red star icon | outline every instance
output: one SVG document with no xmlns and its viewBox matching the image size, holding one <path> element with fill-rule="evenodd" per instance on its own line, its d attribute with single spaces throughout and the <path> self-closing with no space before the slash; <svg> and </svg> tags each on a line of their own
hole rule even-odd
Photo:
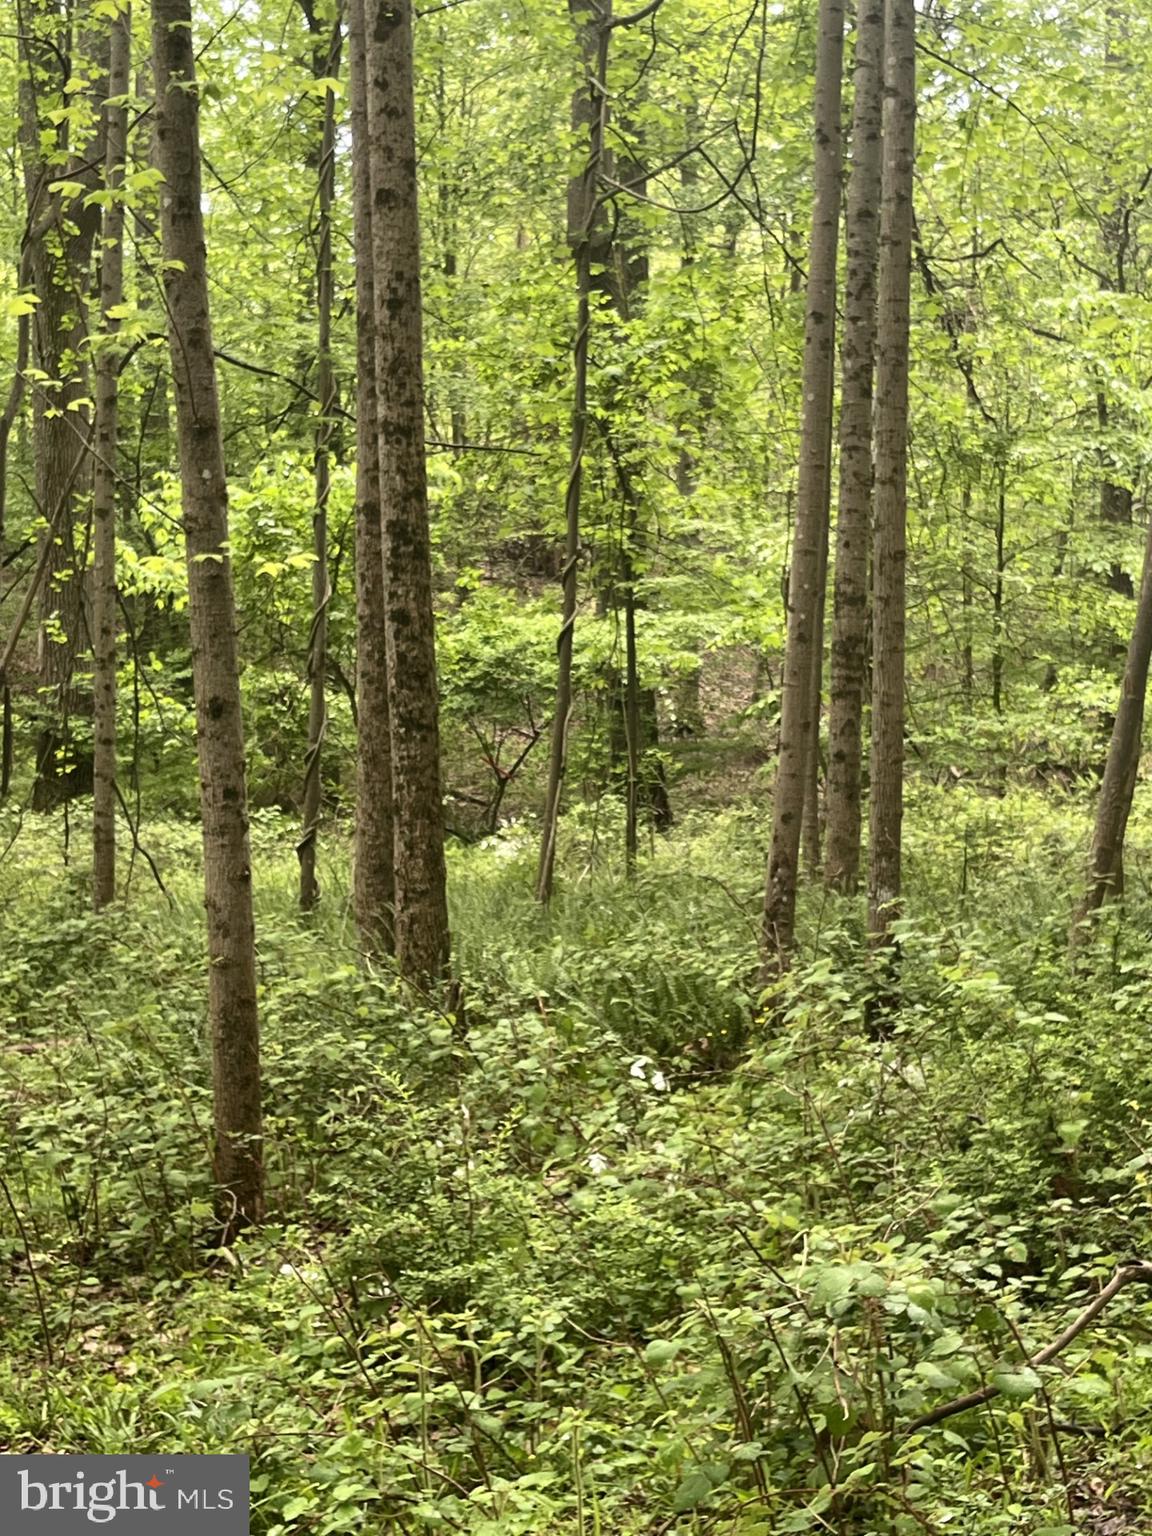
<svg viewBox="0 0 1152 1536">
<path fill-rule="evenodd" d="M 153 1475 L 148 1481 L 147 1486 L 156 1489 L 163 1485 L 161 1480 L 159 1480 Z"/>
</svg>

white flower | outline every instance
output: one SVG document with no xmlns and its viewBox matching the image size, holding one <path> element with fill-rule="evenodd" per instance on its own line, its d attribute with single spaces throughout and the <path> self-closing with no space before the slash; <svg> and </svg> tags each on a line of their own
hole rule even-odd
<svg viewBox="0 0 1152 1536">
<path fill-rule="evenodd" d="M 587 1163 L 592 1173 L 598 1175 L 604 1173 L 607 1169 L 609 1165 L 607 1158 L 598 1152 L 594 1152 L 587 1158 Z"/>
<path fill-rule="evenodd" d="M 634 1060 L 630 1068 L 630 1077 L 649 1084 L 654 1090 L 660 1092 L 667 1091 L 668 1083 L 664 1073 L 654 1067 L 649 1073 L 648 1068 L 652 1067 L 651 1058 L 642 1055 Z"/>
</svg>

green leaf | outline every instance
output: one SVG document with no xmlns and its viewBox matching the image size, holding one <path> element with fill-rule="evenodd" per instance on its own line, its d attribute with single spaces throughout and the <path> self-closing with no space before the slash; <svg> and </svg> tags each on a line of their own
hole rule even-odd
<svg viewBox="0 0 1152 1536">
<path fill-rule="evenodd" d="M 1014 1370 L 993 1373 L 993 1383 L 1004 1396 L 1014 1400 L 1025 1400 L 1041 1389 L 1042 1383 L 1037 1373 L 1031 1367 L 1021 1367 Z"/>
<path fill-rule="evenodd" d="M 942 1391 L 950 1391 L 954 1389 L 957 1383 L 955 1378 L 930 1361 L 925 1360 L 918 1363 L 915 1369 L 915 1374 L 928 1385 Z"/>
<path fill-rule="evenodd" d="M 938 1293 L 933 1283 L 929 1281 L 923 1281 L 910 1284 L 907 1288 L 907 1294 L 911 1302 L 925 1311 L 933 1311 L 938 1303 Z"/>
<path fill-rule="evenodd" d="M 674 1492 L 672 1503 L 673 1511 L 683 1512 L 694 1508 L 711 1493 L 713 1485 L 710 1479 L 703 1471 L 695 1470 L 685 1476 Z"/>
<path fill-rule="evenodd" d="M 683 1348 L 681 1342 L 669 1340 L 653 1340 L 646 1346 L 642 1357 L 645 1364 L 652 1365 L 662 1365 L 667 1364 L 674 1360 Z"/>
</svg>

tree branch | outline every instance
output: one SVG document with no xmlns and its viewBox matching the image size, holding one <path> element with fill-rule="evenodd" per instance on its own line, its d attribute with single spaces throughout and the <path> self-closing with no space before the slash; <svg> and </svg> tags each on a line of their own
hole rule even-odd
<svg viewBox="0 0 1152 1536">
<path fill-rule="evenodd" d="M 1107 1285 L 1078 1315 L 1054 1341 L 1027 1359 L 1024 1364 L 1034 1368 L 1048 1363 L 1057 1356 L 1101 1313 L 1124 1286 L 1133 1281 L 1152 1285 L 1152 1262 L 1141 1260 L 1129 1260 L 1120 1265 Z M 940 1405 L 912 1422 L 903 1433 L 908 1435 L 987 1402 L 1000 1395 L 1000 1388 L 992 1383 L 983 1388 Z"/>
</svg>

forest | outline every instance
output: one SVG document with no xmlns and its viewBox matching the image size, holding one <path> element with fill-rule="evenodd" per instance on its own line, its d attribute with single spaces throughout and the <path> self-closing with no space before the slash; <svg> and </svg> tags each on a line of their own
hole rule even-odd
<svg viewBox="0 0 1152 1536">
<path fill-rule="evenodd" d="M 1152 75 L 1152 8 L 1121 0 L 281 0 L 9 0 L 0 29 L 0 1479 L 19 1457 L 247 1456 L 254 1536 L 787 1536 L 1140 1536 L 1152 1519 L 1152 805 L 1142 736 L 1152 640 L 1152 127 L 1135 94 Z M 0 1530 L 35 1528 L 0 1497 Z"/>
</svg>

